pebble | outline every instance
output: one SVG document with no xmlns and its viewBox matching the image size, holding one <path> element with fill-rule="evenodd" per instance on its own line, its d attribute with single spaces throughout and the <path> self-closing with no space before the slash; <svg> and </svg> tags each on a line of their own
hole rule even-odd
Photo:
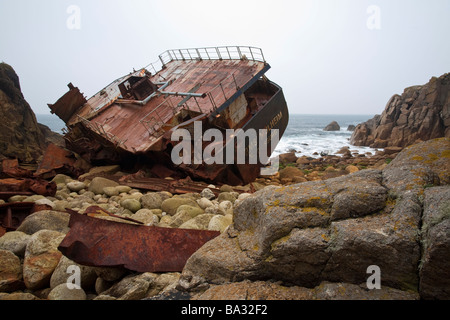
<svg viewBox="0 0 450 320">
<path fill-rule="evenodd" d="M 213 193 L 211 189 L 207 188 L 203 189 L 201 193 L 200 192 L 200 196 L 203 198 L 206 198 L 208 200 L 214 199 L 215 198 L 215 194 Z"/>
<path fill-rule="evenodd" d="M 198 200 L 197 201 L 197 202 L 200 207 L 200 208 L 205 209 L 209 207 L 213 206 L 213 202 L 208 199 L 203 197 L 204 198 L 202 198 Z"/>
<path fill-rule="evenodd" d="M 129 198 L 122 201 L 121 204 L 122 207 L 129 210 L 133 213 L 134 213 L 141 209 L 141 204 L 139 200 Z"/>
<path fill-rule="evenodd" d="M 68 183 L 66 185 L 68 189 L 74 192 L 78 192 L 86 188 L 86 184 L 84 182 L 78 181 L 72 181 Z"/>
<path fill-rule="evenodd" d="M 159 222 L 159 218 L 158 217 L 153 211 L 153 210 L 144 208 L 139 210 L 133 215 L 133 219 L 143 222 L 145 225 L 150 226 L 155 225 Z"/>
</svg>

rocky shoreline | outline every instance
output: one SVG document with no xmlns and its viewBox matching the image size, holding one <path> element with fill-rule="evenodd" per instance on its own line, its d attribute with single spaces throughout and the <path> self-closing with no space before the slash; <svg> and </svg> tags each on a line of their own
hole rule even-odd
<svg viewBox="0 0 450 320">
<path fill-rule="evenodd" d="M 223 297 L 232 294 L 243 296 L 245 292 L 254 292 L 249 297 L 271 296 L 296 299 L 302 296 L 312 299 L 450 299 L 449 265 L 450 245 L 450 138 L 442 138 L 414 145 L 405 149 L 383 169 L 368 169 L 344 176 L 321 181 L 313 181 L 279 187 L 267 187 L 248 198 L 234 210 L 233 223 L 226 231 L 200 248 L 187 262 L 180 279 L 178 289 L 200 294 L 199 298 Z M 381 289 L 372 290 L 367 283 L 370 273 L 369 266 L 381 269 Z"/>
<path fill-rule="evenodd" d="M 40 194 L 14 194 L 0 201 L 0 206 L 16 203 L 34 204 L 35 212 L 27 217 L 16 230 L 0 234 L 0 300 L 163 300 L 186 299 L 194 300 L 265 299 L 293 300 L 374 299 L 450 299 L 450 139 L 448 135 L 448 103 L 441 103 L 448 94 L 448 74 L 425 86 L 408 88 L 402 96 L 393 96 L 383 115 L 357 127 L 353 137 L 362 143 L 385 149 L 374 154 L 357 154 L 349 147 L 342 148 L 337 155 L 325 155 L 315 158 L 299 156 L 294 152 L 279 155 L 280 169 L 274 176 L 260 177 L 246 186 L 205 186 L 197 192 L 152 191 L 127 185 L 127 174 L 118 166 L 83 168 L 84 174 L 51 174 L 53 191 L 51 197 Z M 181 272 L 137 272 L 123 268 L 79 265 L 65 256 L 57 249 L 70 230 L 68 209 L 85 215 L 93 205 L 109 213 L 95 218 L 167 228 L 210 230 L 220 234 L 192 254 Z M 7 115 L 0 129 L 0 159 L 8 168 L 0 173 L 10 179 L 7 172 L 32 177 L 32 172 L 13 165 L 15 157 L 17 163 L 38 164 L 49 142 L 62 141 L 38 124 L 21 92 L 18 78 L 11 66 L 1 63 L 0 68 L 0 112 Z M 70 287 L 72 266 L 80 269 L 80 288 Z M 422 134 L 432 127 L 433 136 L 408 134 L 419 128 Z M 403 137 L 392 144 L 391 132 Z M 431 115 L 440 107 L 439 117 Z M 435 135 L 448 136 L 431 140 Z M 139 172 L 130 176 L 140 177 Z"/>
<path fill-rule="evenodd" d="M 233 206 L 251 194 L 234 192 L 230 186 L 222 186 L 217 197 L 208 187 L 200 193 L 192 194 L 173 195 L 168 192 L 143 192 L 102 177 L 95 177 L 91 180 L 80 181 L 59 173 L 51 180 L 57 184 L 57 190 L 54 197 L 45 197 L 41 195 L 24 196 L 18 195 L 10 197 L 6 202 L 32 202 L 49 208 L 34 213 L 27 217 L 16 231 L 11 231 L 0 237 L 0 268 L 3 272 L 0 281 L 0 299 L 48 299 L 52 300 L 119 299 L 140 299 L 158 294 L 168 286 L 173 285 L 179 279 L 180 273 L 146 273 L 137 275 L 123 268 L 107 268 L 82 266 L 68 259 L 58 251 L 57 247 L 69 230 L 69 214 L 64 211 L 68 208 L 83 213 L 91 206 L 98 206 L 120 217 L 130 217 L 148 226 L 157 226 L 169 228 L 202 229 L 214 230 L 223 232 L 232 222 Z M 66 270 L 71 264 L 81 267 L 82 290 L 69 290 L 66 285 L 68 277 Z M 100 174 L 117 170 L 119 166 L 95 167 L 92 172 Z M 99 218 L 114 220 L 123 223 L 127 221 L 103 216 Z"/>
<path fill-rule="evenodd" d="M 51 180 L 58 186 L 54 197 L 39 195 L 14 195 L 5 201 L 0 199 L 0 204 L 16 202 L 33 202 L 46 209 L 28 216 L 17 230 L 6 233 L 0 240 L 0 251 L 3 271 L 6 275 L 1 278 L 0 299 L 136 299 L 149 298 L 172 289 L 177 285 L 181 273 L 147 273 L 137 275 L 122 268 L 105 268 L 82 266 L 68 259 L 56 249 L 69 229 L 69 214 L 65 212 L 67 208 L 83 214 L 90 206 L 98 206 L 120 217 L 132 218 L 150 226 L 174 228 L 203 229 L 223 232 L 232 223 L 234 208 L 252 194 L 244 191 L 259 190 L 269 186 L 327 179 L 334 175 L 342 175 L 359 170 L 357 165 L 362 163 L 347 152 L 347 157 L 298 158 L 293 154 L 285 154 L 280 157 L 283 168 L 275 176 L 262 178 L 249 185 L 241 187 L 224 185 L 219 188 L 220 193 L 216 196 L 211 189 L 206 188 L 200 193 L 174 195 L 169 192 L 149 192 L 132 188 L 102 177 L 105 174 L 122 176 L 118 166 L 95 167 L 78 179 L 62 174 L 57 175 Z M 80 266 L 82 273 L 82 290 L 69 290 L 65 285 L 69 276 L 65 271 L 70 264 Z M 368 161 L 375 164 L 382 161 L 377 157 Z M 127 288 L 135 281 L 140 288 Z M 129 294 L 137 290 L 141 293 Z"/>
<path fill-rule="evenodd" d="M 0 299 L 103 300 L 169 299 L 174 298 L 197 299 L 228 299 L 245 297 L 249 299 L 390 299 L 449 298 L 448 252 L 450 245 L 448 204 L 450 175 L 450 139 L 443 138 L 416 145 L 397 154 L 352 157 L 349 151 L 342 157 L 328 156 L 316 159 L 286 154 L 280 157 L 283 168 L 275 176 L 262 178 L 244 187 L 221 186 L 217 196 L 207 187 L 202 192 L 174 195 L 168 192 L 145 192 L 89 173 L 78 180 L 62 174 L 53 177 L 58 189 L 54 197 L 16 195 L 6 200 L 32 202 L 49 207 L 27 217 L 19 228 L 0 237 L 0 262 L 1 266 Z M 69 214 L 63 211 L 67 208 L 83 213 L 93 204 L 122 217 L 131 217 L 145 224 L 171 228 L 188 228 L 220 231 L 221 235 L 207 243 L 190 258 L 182 273 L 138 273 L 122 268 L 91 267 L 79 265 L 65 257 L 56 249 L 68 231 Z M 372 264 L 381 266 L 383 289 L 370 291 L 365 287 L 366 267 Z M 81 267 L 81 290 L 67 289 L 67 267 L 73 264 Z M 117 165 L 92 169 L 98 176 L 107 171 L 120 175 Z M 251 195 L 250 188 L 259 190 Z"/>
</svg>

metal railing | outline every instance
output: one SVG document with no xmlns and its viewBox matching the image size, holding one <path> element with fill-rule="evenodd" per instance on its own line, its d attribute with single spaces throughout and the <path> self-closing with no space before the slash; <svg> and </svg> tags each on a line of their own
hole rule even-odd
<svg viewBox="0 0 450 320">
<path fill-rule="evenodd" d="M 139 122 L 146 128 L 150 135 L 156 138 L 163 134 L 162 130 L 165 123 L 168 120 L 163 117 L 168 114 L 172 117 L 178 112 L 177 108 L 171 98 L 169 97 L 142 118 Z"/>
<path fill-rule="evenodd" d="M 262 49 L 260 48 L 248 46 L 222 46 L 220 47 L 188 48 L 189 49 L 171 49 L 166 51 L 159 55 L 159 60 L 158 60 L 143 67 L 153 74 L 156 74 L 164 68 L 166 64 L 172 61 L 199 60 L 242 60 L 257 61 L 266 63 Z"/>
<path fill-rule="evenodd" d="M 243 46 L 224 46 L 222 47 L 210 47 L 200 48 L 176 49 L 168 50 L 159 56 L 162 63 L 164 64 L 174 60 L 225 60 L 223 59 L 232 60 L 246 60 L 265 62 L 264 56 L 260 48 Z"/>
<path fill-rule="evenodd" d="M 104 126 L 101 124 L 97 122 L 91 121 L 79 115 L 77 115 L 77 116 L 86 127 L 92 131 L 103 137 L 107 140 L 111 142 L 116 146 L 114 147 L 121 147 L 121 146 L 126 149 L 125 143 L 127 140 L 123 141 L 113 134 L 105 130 Z"/>
</svg>

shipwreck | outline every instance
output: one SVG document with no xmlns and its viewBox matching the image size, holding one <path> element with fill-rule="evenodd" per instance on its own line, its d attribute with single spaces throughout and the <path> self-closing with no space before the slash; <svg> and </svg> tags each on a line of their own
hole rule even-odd
<svg viewBox="0 0 450 320">
<path fill-rule="evenodd" d="M 267 157 L 272 153 L 278 141 L 270 141 L 270 132 L 277 128 L 280 139 L 287 127 L 289 115 L 283 92 L 280 86 L 266 78 L 265 74 L 270 68 L 261 49 L 253 47 L 228 46 L 201 48 L 168 50 L 161 54 L 157 61 L 117 79 L 87 100 L 79 89 L 70 83 L 68 92 L 55 103 L 49 105 L 50 110 L 66 123 L 64 135 L 67 148 L 77 153 L 93 165 L 118 164 L 129 170 L 146 167 L 149 174 L 159 178 L 188 176 L 194 179 L 215 183 L 246 184 L 254 180 L 259 174 L 259 169 L 266 164 L 261 161 L 231 164 L 227 162 L 210 164 L 197 162 L 174 164 L 170 154 L 178 142 L 171 139 L 174 130 L 185 129 L 192 133 L 196 124 L 201 123 L 202 130 L 213 128 L 220 130 L 225 135 L 227 129 L 266 129 L 268 142 Z M 219 144 L 224 147 L 227 141 L 201 141 L 203 149 L 211 143 Z M 250 146 L 258 143 L 249 139 L 245 148 L 248 159 Z"/>
</svg>

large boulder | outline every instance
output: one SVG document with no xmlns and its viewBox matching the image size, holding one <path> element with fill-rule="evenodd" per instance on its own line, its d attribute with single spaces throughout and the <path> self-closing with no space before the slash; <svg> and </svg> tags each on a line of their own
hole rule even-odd
<svg viewBox="0 0 450 320">
<path fill-rule="evenodd" d="M 97 278 L 95 267 L 80 265 L 71 260 L 64 256 L 62 256 L 59 261 L 57 266 L 51 276 L 50 281 L 50 288 L 54 288 L 61 284 L 65 284 L 71 281 L 73 277 L 72 276 L 74 273 L 79 271 L 80 280 L 80 284 L 81 288 L 85 289 L 89 289 L 94 287 L 95 282 Z M 77 271 L 71 271 L 72 269 Z"/>
<path fill-rule="evenodd" d="M 425 85 L 416 86 L 410 87 L 405 89 L 402 95 L 397 94 L 391 97 L 386 106 L 382 114 L 378 115 L 364 123 L 358 125 L 354 131 L 350 141 L 353 145 L 362 146 L 370 146 L 376 148 L 382 148 L 390 146 L 404 147 L 419 142 L 441 137 L 450 137 L 450 73 L 446 73 L 438 78 L 434 77 Z"/>
<path fill-rule="evenodd" d="M 406 148 L 383 170 L 383 179 L 385 184 L 392 192 L 397 193 L 415 189 L 422 189 L 425 187 L 450 184 L 450 138 L 440 138 L 429 141 L 413 145 Z"/>
<path fill-rule="evenodd" d="M 275 283 L 260 281 L 253 282 L 247 280 L 240 282 L 218 285 L 213 285 L 206 291 L 198 295 L 194 296 L 194 300 L 384 300 L 388 299 L 399 300 L 414 300 L 418 299 L 418 295 L 411 292 L 407 292 L 387 287 L 382 287 L 378 290 L 368 290 L 361 286 L 347 283 L 336 283 L 324 282 L 312 289 L 295 286 L 285 286 Z"/>
<path fill-rule="evenodd" d="M 327 125 L 323 130 L 326 131 L 340 131 L 340 125 L 335 121 L 333 121 Z"/>
<path fill-rule="evenodd" d="M 422 231 L 423 239 L 423 256 L 420 268 L 420 292 L 422 297 L 428 299 L 449 299 L 450 295 L 450 197 L 450 188 L 446 187 L 433 187 L 425 190 L 425 195 L 423 221 Z"/>
<path fill-rule="evenodd" d="M 156 279 L 158 275 L 154 273 L 147 272 L 140 274 L 127 276 L 107 290 L 101 293 L 103 295 L 110 296 L 114 297 L 119 300 L 136 300 L 140 299 L 145 298 L 148 291 L 152 282 Z"/>
<path fill-rule="evenodd" d="M 62 283 L 57 286 L 50 291 L 48 296 L 48 300 L 82 300 L 86 300 L 87 296 L 85 292 L 82 288 L 79 287 L 69 288 L 67 284 L 66 283 Z"/>
<path fill-rule="evenodd" d="M 57 248 L 65 236 L 65 234 L 56 231 L 48 230 L 40 230 L 32 235 L 30 241 L 26 247 L 24 263 L 23 264 L 23 276 L 24 282 L 27 288 L 33 290 L 37 290 L 49 286 L 51 276 L 58 264 L 62 254 Z"/>
<path fill-rule="evenodd" d="M 23 257 L 25 252 L 26 247 L 30 239 L 30 235 L 20 231 L 11 231 L 6 233 L 0 237 L 0 250 L 8 250 L 20 257 Z"/>
<path fill-rule="evenodd" d="M 0 292 L 4 292 L 13 291 L 16 287 L 17 283 L 19 283 L 22 277 L 22 270 L 20 260 L 14 253 L 8 250 L 0 250 Z"/>
<path fill-rule="evenodd" d="M 27 234 L 31 235 L 41 230 L 51 230 L 66 233 L 69 231 L 69 226 L 70 215 L 66 212 L 47 210 L 43 210 L 34 213 L 25 218 L 21 224 L 16 231 L 20 231 Z"/>
<path fill-rule="evenodd" d="M 381 283 L 394 298 L 395 290 L 413 294 L 409 297 L 418 297 L 420 284 L 422 297 L 450 298 L 446 280 L 449 261 L 448 202 L 448 181 L 450 167 L 446 153 L 449 149 L 450 139 L 435 139 L 406 149 L 383 170 L 363 170 L 347 176 L 280 187 L 269 186 L 251 195 L 238 204 L 234 211 L 233 222 L 225 232 L 207 243 L 189 258 L 182 273 L 178 288 L 192 292 L 201 291 L 213 285 L 250 280 L 254 281 L 269 279 L 307 288 L 314 288 L 325 282 L 350 284 L 363 286 L 366 290 L 371 268 L 379 269 Z M 411 170 L 411 166 L 417 165 L 417 153 L 429 149 L 439 156 L 423 159 L 418 171 Z M 431 221 L 422 227 L 423 202 L 427 212 L 424 222 Z M 445 185 L 435 191 L 431 181 L 436 185 Z M 437 206 L 440 214 L 432 213 Z M 421 272 L 417 269 L 422 260 Z M 426 243 L 424 253 L 422 243 Z M 429 176 L 438 178 L 430 180 Z"/>
</svg>

